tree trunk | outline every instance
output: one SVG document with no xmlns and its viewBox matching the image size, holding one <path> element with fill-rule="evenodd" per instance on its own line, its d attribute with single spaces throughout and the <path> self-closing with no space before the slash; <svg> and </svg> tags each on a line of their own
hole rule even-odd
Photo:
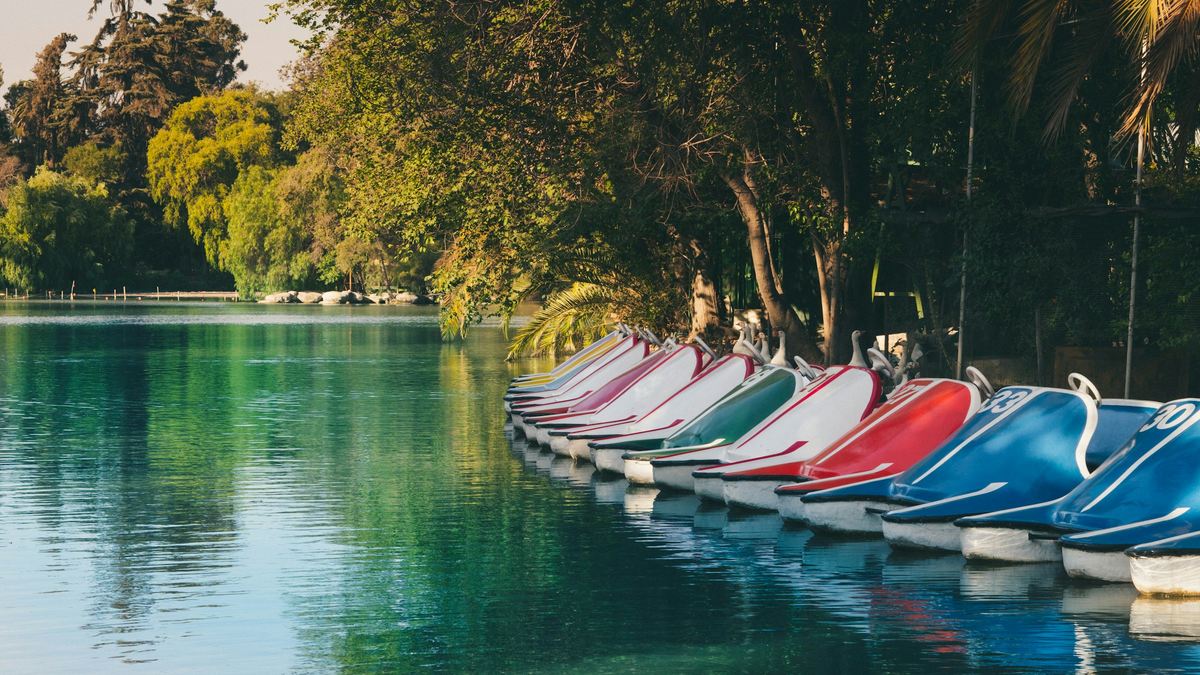
<svg viewBox="0 0 1200 675">
<path fill-rule="evenodd" d="M 698 270 L 693 277 L 692 288 L 692 313 L 691 330 L 688 337 L 703 336 L 711 329 L 719 326 L 719 314 L 717 293 L 713 280 Z"/>
<path fill-rule="evenodd" d="M 771 265 L 768 251 L 766 230 L 758 200 L 744 178 L 751 168 L 747 165 L 741 175 L 726 173 L 723 178 L 734 194 L 739 212 L 747 228 L 748 241 L 756 285 L 760 298 L 773 326 L 786 334 L 788 356 L 799 355 L 807 359 L 815 359 L 820 353 L 806 331 L 804 326 L 794 312 L 786 296 L 781 290 L 774 270 Z"/>
</svg>

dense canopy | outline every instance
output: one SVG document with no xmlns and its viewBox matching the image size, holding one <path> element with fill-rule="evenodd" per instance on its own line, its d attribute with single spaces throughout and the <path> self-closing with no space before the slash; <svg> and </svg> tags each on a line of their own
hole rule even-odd
<svg viewBox="0 0 1200 675">
<path fill-rule="evenodd" d="M 962 266 L 967 263 L 967 355 L 1027 355 L 1048 345 L 1110 346 L 1125 339 L 1137 135 L 1144 134 L 1142 302 L 1137 341 L 1162 349 L 1198 344 L 1200 324 L 1190 301 L 1199 284 L 1192 219 L 1198 199 L 1195 3 L 1134 0 L 1104 2 L 686 1 L 681 2 L 288 0 L 276 7 L 275 21 L 295 21 L 312 32 L 285 92 L 267 93 L 236 84 L 245 33 L 211 0 L 171 0 L 156 15 L 143 3 L 125 0 L 91 6 L 104 20 L 93 39 L 60 34 L 40 53 L 33 78 L 10 86 L 1 125 L 0 182 L 5 212 L 5 282 L 32 290 L 72 283 L 234 285 L 246 296 L 289 288 L 411 289 L 438 296 L 446 335 L 460 335 L 486 315 L 510 316 L 523 300 L 541 301 L 545 308 L 515 344 L 519 352 L 572 346 L 619 320 L 720 339 L 738 312 L 755 308 L 805 357 L 840 360 L 849 346 L 850 329 L 907 334 L 944 366 L 953 363 Z M 67 266 L 21 241 L 62 225 L 29 205 L 39 183 L 65 186 L 45 198 L 105 212 L 108 246 L 72 239 L 81 263 Z"/>
</svg>

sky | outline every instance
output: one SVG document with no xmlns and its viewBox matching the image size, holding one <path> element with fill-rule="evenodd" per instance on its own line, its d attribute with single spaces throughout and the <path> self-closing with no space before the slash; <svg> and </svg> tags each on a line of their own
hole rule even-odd
<svg viewBox="0 0 1200 675">
<path fill-rule="evenodd" d="M 80 38 L 69 50 L 91 39 L 99 29 L 102 14 L 89 21 L 87 14 L 91 0 L 0 0 L 3 16 L 0 22 L 0 59 L 5 89 L 14 82 L 30 77 L 36 54 L 55 36 L 63 32 L 73 33 Z M 267 5 L 276 0 L 217 0 L 217 8 L 237 23 L 248 36 L 241 57 L 249 69 L 238 76 L 241 83 L 257 82 L 267 89 L 282 89 L 284 85 L 279 73 L 279 69 L 296 58 L 297 52 L 288 40 L 305 38 L 306 33 L 284 18 L 265 25 L 261 20 L 268 15 Z M 156 0 L 149 10 L 155 12 L 161 10 L 162 0 Z M 107 11 L 106 1 L 100 11 Z"/>
</svg>

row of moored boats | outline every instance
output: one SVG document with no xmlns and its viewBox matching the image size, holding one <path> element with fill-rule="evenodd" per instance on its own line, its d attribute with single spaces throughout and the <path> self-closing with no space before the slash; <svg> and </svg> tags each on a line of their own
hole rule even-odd
<svg viewBox="0 0 1200 675">
<path fill-rule="evenodd" d="M 733 353 L 720 358 L 700 340 L 683 345 L 622 326 L 551 370 L 514 379 L 504 400 L 516 432 L 558 454 L 594 463 L 599 470 L 625 475 L 630 483 L 685 491 L 734 507 L 779 512 L 782 517 L 831 534 L 882 535 L 895 546 L 962 552 L 967 558 L 1018 563 L 1060 561 L 1072 577 L 1133 584 L 1143 593 L 1200 595 L 1200 398 L 1158 402 L 1101 398 L 1093 384 L 1079 374 L 1071 374 L 1068 388 L 1010 386 L 995 390 L 979 370 L 967 368 L 969 382 L 898 374 L 889 359 L 875 348 L 860 352 L 856 333 L 854 359 L 847 365 L 822 368 L 797 359 L 787 364 L 782 343 L 772 358 L 765 346 L 741 341 Z"/>
</svg>

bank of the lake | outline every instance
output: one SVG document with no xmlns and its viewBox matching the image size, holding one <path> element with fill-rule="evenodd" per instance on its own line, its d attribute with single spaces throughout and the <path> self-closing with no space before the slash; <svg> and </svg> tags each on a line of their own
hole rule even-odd
<svg viewBox="0 0 1200 675">
<path fill-rule="evenodd" d="M 901 557 L 878 541 L 828 540 L 783 527 L 776 516 L 741 516 L 596 475 L 591 467 L 539 453 L 506 433 L 500 398 L 515 368 L 503 361 L 506 343 L 495 325 L 473 331 L 464 344 L 441 341 L 435 308 L 398 306 L 327 307 L 230 303 L 9 303 L 0 303 L 0 589 L 0 670 L 7 672 L 387 672 L 419 669 L 563 672 L 831 670 L 835 671 L 1200 669 L 1200 638 L 1181 636 L 1177 617 L 1200 611 L 1200 604 L 1136 598 L 1129 588 L 1077 584 L 1046 568 L 966 565 L 959 556 Z"/>
</svg>

